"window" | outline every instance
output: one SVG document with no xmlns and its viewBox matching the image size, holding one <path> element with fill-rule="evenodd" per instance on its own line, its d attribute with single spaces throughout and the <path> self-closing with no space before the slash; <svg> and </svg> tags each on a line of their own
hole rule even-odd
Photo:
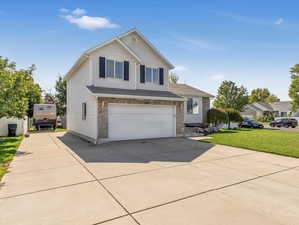
<svg viewBox="0 0 299 225">
<path fill-rule="evenodd" d="M 160 84 L 159 83 L 159 70 L 158 68 L 154 68 L 146 67 L 145 70 L 145 82 L 150 83 Z"/>
<path fill-rule="evenodd" d="M 195 98 L 188 98 L 187 103 L 187 113 L 190 114 L 199 114 L 199 100 Z"/>
<path fill-rule="evenodd" d="M 106 65 L 107 71 L 106 70 L 107 77 L 111 77 L 114 78 L 114 61 L 112 60 L 106 60 L 107 66 Z"/>
<path fill-rule="evenodd" d="M 122 79 L 124 79 L 124 62 L 121 62 L 115 61 L 115 78 Z"/>
<path fill-rule="evenodd" d="M 158 68 L 154 68 L 153 71 L 153 83 L 155 83 L 159 84 L 159 69 Z"/>
<path fill-rule="evenodd" d="M 279 116 L 283 117 L 287 117 L 288 115 L 288 113 L 286 112 L 282 112 L 280 113 L 281 115 Z"/>
<path fill-rule="evenodd" d="M 86 115 L 87 111 L 86 107 L 86 103 L 82 103 L 82 120 L 86 120 Z"/>
<path fill-rule="evenodd" d="M 152 82 L 152 68 L 146 67 L 145 72 L 145 82 Z"/>
<path fill-rule="evenodd" d="M 106 71 L 107 77 L 112 78 L 120 79 L 124 79 L 124 62 L 116 61 L 107 59 L 106 62 Z"/>
</svg>

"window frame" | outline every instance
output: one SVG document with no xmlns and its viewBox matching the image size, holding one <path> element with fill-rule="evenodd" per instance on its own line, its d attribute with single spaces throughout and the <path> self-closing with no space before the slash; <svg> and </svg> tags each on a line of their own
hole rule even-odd
<svg viewBox="0 0 299 225">
<path fill-rule="evenodd" d="M 107 59 L 106 57 L 105 64 L 105 70 L 106 76 L 105 78 L 111 79 L 115 79 L 124 81 L 128 81 L 129 80 L 124 80 L 124 76 L 125 70 L 124 65 L 124 61 L 120 61 L 112 59 Z M 122 65 L 122 76 L 121 78 L 117 77 L 116 76 L 116 63 L 121 63 Z M 108 60 L 111 61 L 113 61 L 113 78 L 112 76 L 108 76 L 108 63 L 107 65 Z"/>
<path fill-rule="evenodd" d="M 192 115 L 199 115 L 200 113 L 200 100 L 197 98 L 192 97 L 188 97 L 187 99 L 186 106 L 187 114 Z M 190 106 L 189 102 L 191 99 L 191 112 L 189 108 Z M 197 112 L 195 112 L 195 107 L 197 107 Z M 197 103 L 197 105 L 196 105 L 193 103 Z"/>
<path fill-rule="evenodd" d="M 145 82 L 144 82 L 145 84 L 148 83 L 159 85 L 160 84 L 159 75 L 159 68 L 153 67 L 151 67 L 145 66 Z M 150 76 L 151 78 L 151 81 L 147 81 L 147 74 L 146 70 L 149 69 L 151 70 Z M 154 79 L 154 70 L 158 71 L 157 72 L 157 79 L 155 83 Z"/>
</svg>

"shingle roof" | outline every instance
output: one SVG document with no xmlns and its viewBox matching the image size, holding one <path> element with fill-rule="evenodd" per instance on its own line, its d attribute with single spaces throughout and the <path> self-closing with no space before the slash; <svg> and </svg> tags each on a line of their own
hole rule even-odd
<svg viewBox="0 0 299 225">
<path fill-rule="evenodd" d="M 196 88 L 190 86 L 185 84 L 176 84 L 170 83 L 169 86 L 169 91 L 170 91 L 178 95 L 183 96 L 196 96 L 205 97 L 209 97 L 213 98 L 214 96 L 208 93 Z"/>
<path fill-rule="evenodd" d="M 183 98 L 171 92 L 167 91 L 156 91 L 152 90 L 136 89 L 129 89 L 111 88 L 95 86 L 87 86 L 88 89 L 91 93 L 101 95 L 101 94 L 106 95 L 133 96 L 131 97 L 137 96 L 146 97 L 163 98 L 167 98 L 179 99 L 183 100 Z"/>
<path fill-rule="evenodd" d="M 273 111 L 286 112 L 291 111 L 291 102 L 289 101 L 282 101 L 278 102 L 270 103 L 271 107 L 272 105 Z"/>
<path fill-rule="evenodd" d="M 273 110 L 272 106 L 268 103 L 262 102 L 256 102 L 254 103 L 253 104 L 253 105 L 260 109 L 262 111 L 267 111 L 265 110 L 263 110 L 263 109 L 259 107 L 259 105 L 267 109 L 268 112 L 269 111 L 273 111 Z"/>
</svg>

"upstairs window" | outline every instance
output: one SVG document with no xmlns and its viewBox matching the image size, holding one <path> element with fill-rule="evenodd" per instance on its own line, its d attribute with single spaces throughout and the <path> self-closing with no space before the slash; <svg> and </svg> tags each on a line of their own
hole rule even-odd
<svg viewBox="0 0 299 225">
<path fill-rule="evenodd" d="M 188 98 L 187 101 L 187 113 L 190 114 L 199 114 L 199 100 L 195 98 Z"/>
<path fill-rule="evenodd" d="M 106 76 L 110 78 L 122 79 L 123 81 L 124 77 L 124 62 L 116 61 L 107 59 L 106 62 Z"/>
<path fill-rule="evenodd" d="M 145 70 L 145 82 L 148 83 L 152 83 L 159 84 L 159 70 L 158 68 L 154 68 L 146 67 Z"/>
</svg>

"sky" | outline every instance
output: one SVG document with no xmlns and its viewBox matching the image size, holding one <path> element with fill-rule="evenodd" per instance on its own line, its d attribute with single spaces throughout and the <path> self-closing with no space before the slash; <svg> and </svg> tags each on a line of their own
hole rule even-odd
<svg viewBox="0 0 299 225">
<path fill-rule="evenodd" d="M 181 83 L 185 83 L 217 95 L 217 89 L 223 80 L 231 80 L 246 87 L 250 91 L 256 88 L 267 88 L 282 100 L 289 100 L 288 89 L 290 82 L 289 70 L 294 64 L 299 63 L 299 1 L 242 0 L 200 1 L 153 0 L 149 1 L 101 1 L 56 0 L 46 1 L 5 1 L 0 4 L 0 55 L 16 62 L 19 68 L 26 68 L 33 64 L 37 67 L 34 76 L 35 80 L 47 91 L 52 91 L 58 76 L 66 74 L 72 65 L 84 51 L 132 28 L 136 28 L 144 34 L 170 62 L 176 66 L 175 73 L 179 75 Z"/>
</svg>

